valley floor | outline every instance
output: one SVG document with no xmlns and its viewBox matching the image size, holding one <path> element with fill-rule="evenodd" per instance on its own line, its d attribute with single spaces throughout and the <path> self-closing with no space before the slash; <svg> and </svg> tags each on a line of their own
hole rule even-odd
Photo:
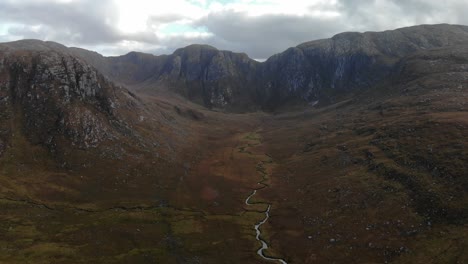
<svg viewBox="0 0 468 264">
<path fill-rule="evenodd" d="M 145 163 L 129 160 L 125 164 L 106 164 L 107 171 L 82 170 L 65 172 L 58 169 L 52 173 L 44 168 L 54 167 L 24 153 L 6 152 L 2 158 L 0 201 L 0 263 L 281 263 L 278 258 L 290 263 L 467 263 L 468 231 L 465 223 L 466 199 L 464 180 L 434 176 L 422 163 L 442 164 L 442 158 L 425 156 L 428 147 L 425 141 L 449 132 L 465 138 L 466 132 L 456 127 L 467 122 L 449 110 L 436 114 L 396 111 L 397 104 L 384 110 L 351 107 L 346 102 L 321 109 L 274 115 L 261 113 L 241 114 L 226 114 L 198 109 L 201 119 L 189 123 L 185 140 L 173 165 L 151 165 L 153 156 L 141 156 Z M 467 142 L 443 142 L 444 147 L 434 144 L 430 147 L 452 155 L 454 163 L 467 156 L 457 146 Z M 269 218 L 260 226 L 261 238 L 269 247 L 263 253 L 274 260 L 266 260 L 256 253 L 261 246 L 253 227 L 263 220 L 269 207 Z M 448 122 L 444 131 L 435 129 L 438 122 Z M 419 123 L 411 123 L 412 133 L 405 134 L 415 115 Z M 418 146 L 426 149 L 415 153 Z M 29 145 L 24 151 L 37 148 Z M 65 182 L 75 182 L 71 185 L 60 185 Z M 16 160 L 7 159 L 15 154 Z"/>
</svg>

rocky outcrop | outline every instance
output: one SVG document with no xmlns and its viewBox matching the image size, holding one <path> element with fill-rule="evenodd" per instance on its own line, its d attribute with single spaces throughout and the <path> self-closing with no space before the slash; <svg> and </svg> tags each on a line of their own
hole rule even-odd
<svg viewBox="0 0 468 264">
<path fill-rule="evenodd" d="M 122 91 L 102 76 L 93 68 L 81 60 L 54 47 L 41 47 L 42 42 L 29 42 L 30 46 L 24 43 L 13 48 L 5 45 L 0 46 L 0 88 L 2 109 L 11 109 L 25 134 L 33 144 L 42 144 L 53 150 L 61 142 L 65 140 L 80 148 L 95 147 L 101 142 L 115 138 L 118 134 L 111 123 L 118 119 L 114 113 L 114 109 L 119 103 L 119 95 Z"/>
<path fill-rule="evenodd" d="M 123 56 L 106 58 L 96 53 L 72 47 L 69 51 L 91 64 L 115 82 L 137 86 L 143 84 L 147 86 L 160 87 L 168 87 L 173 90 L 193 101 L 211 108 L 255 109 L 254 95 L 255 91 L 252 89 L 252 83 L 257 80 L 256 70 L 259 63 L 249 58 L 246 54 L 227 51 L 221 51 L 207 45 L 192 45 L 176 50 L 173 54 L 158 56 L 136 52 L 131 52 Z"/>
<path fill-rule="evenodd" d="M 173 87 L 180 93 L 192 100 L 201 103 L 209 107 L 228 108 L 231 106 L 242 106 L 246 107 L 250 106 L 254 103 L 251 96 L 248 96 L 250 87 L 249 83 L 254 81 L 256 77 L 256 67 L 258 63 L 248 58 L 247 54 L 242 54 L 225 51 L 220 51 L 212 47 L 204 45 L 192 45 L 185 48 L 176 50 L 173 54 L 168 57 L 162 70 L 158 75 L 149 80 L 164 83 Z"/>
<path fill-rule="evenodd" d="M 451 25 L 424 25 L 382 32 L 373 32 L 359 33 L 351 32 L 339 34 L 332 38 L 304 43 L 272 57 L 263 64 L 263 78 L 265 83 L 261 88 L 266 96 L 263 101 L 266 106 L 274 108 L 292 99 L 300 99 L 307 102 L 322 101 L 331 101 L 334 97 L 351 92 L 358 88 L 367 88 L 386 78 L 393 70 L 395 65 L 403 58 L 418 51 L 442 47 L 453 46 L 468 43 L 468 27 Z"/>
</svg>

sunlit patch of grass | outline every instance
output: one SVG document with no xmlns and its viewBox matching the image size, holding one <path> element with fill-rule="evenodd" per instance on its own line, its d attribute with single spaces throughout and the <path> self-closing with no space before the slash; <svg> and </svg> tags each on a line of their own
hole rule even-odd
<svg viewBox="0 0 468 264">
<path fill-rule="evenodd" d="M 261 140 L 261 136 L 256 132 L 249 132 L 251 133 L 247 133 L 244 137 L 244 139 L 249 140 L 247 141 L 260 142 Z"/>
<path fill-rule="evenodd" d="M 194 219 L 183 219 L 185 220 L 181 220 L 174 222 L 171 223 L 172 229 L 175 234 L 183 234 L 202 233 L 203 231 L 202 224 L 201 222 Z"/>
<path fill-rule="evenodd" d="M 23 254 L 31 258 L 52 257 L 70 257 L 74 255 L 76 251 L 76 249 L 63 245 L 65 244 L 51 243 L 39 243 L 23 250 Z"/>
</svg>

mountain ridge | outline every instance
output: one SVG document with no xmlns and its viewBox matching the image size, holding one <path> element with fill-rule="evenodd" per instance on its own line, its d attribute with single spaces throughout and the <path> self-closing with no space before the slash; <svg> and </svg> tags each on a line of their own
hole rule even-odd
<svg viewBox="0 0 468 264">
<path fill-rule="evenodd" d="M 379 32 L 343 32 L 330 38 L 304 42 L 272 56 L 263 62 L 254 61 L 247 54 L 218 49 L 208 45 L 194 44 L 178 49 L 169 55 L 156 55 L 138 52 L 132 52 L 119 56 L 106 57 L 94 52 L 78 48 L 69 48 L 53 42 L 38 43 L 36 46 L 52 49 L 56 48 L 82 58 L 101 72 L 115 82 L 148 91 L 160 87 L 167 87 L 192 101 L 210 108 L 218 108 L 236 112 L 254 111 L 260 109 L 270 111 L 280 108 L 285 105 L 297 104 L 305 106 L 309 104 L 327 104 L 352 94 L 358 89 L 367 88 L 388 77 L 398 61 L 415 52 L 422 50 L 468 43 L 468 27 L 461 25 L 438 24 L 407 27 Z M 28 47 L 29 39 L 24 46 Z"/>
</svg>

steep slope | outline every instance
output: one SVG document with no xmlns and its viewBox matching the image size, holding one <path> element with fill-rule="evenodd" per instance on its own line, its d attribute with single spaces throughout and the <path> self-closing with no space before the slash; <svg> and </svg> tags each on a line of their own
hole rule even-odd
<svg viewBox="0 0 468 264">
<path fill-rule="evenodd" d="M 116 82 L 128 85 L 142 82 L 155 75 L 158 75 L 167 60 L 168 55 L 156 56 L 150 54 L 135 52 L 131 52 L 123 56 L 109 57 L 105 57 L 98 53 L 83 49 L 73 47 L 68 49 L 68 51 L 75 56 L 81 58 L 91 65 L 93 65 L 100 72 Z"/>
<path fill-rule="evenodd" d="M 144 123 L 137 120 L 148 118 L 146 109 L 139 98 L 124 88 L 117 86 L 97 72 L 93 67 L 70 54 L 67 48 L 58 44 L 35 41 L 23 41 L 1 46 L 2 108 L 6 118 L 2 124 L 13 126 L 7 129 L 11 134 L 18 133 L 22 134 L 34 145 L 46 146 L 51 152 L 62 151 L 56 156 L 62 158 L 69 147 L 86 150 L 112 144 L 116 142 L 141 145 L 146 143 L 140 140 L 142 131 L 133 128 Z M 121 151 L 113 149 L 114 155 L 119 155 Z M 167 122 L 158 129 L 165 127 L 171 129 Z M 152 117 L 162 119 L 160 114 Z M 144 125 L 155 126 L 151 122 Z"/>
<path fill-rule="evenodd" d="M 31 45 L 38 51 L 32 51 L 25 47 L 17 49 L 2 49 L 2 66 L 2 105 L 5 111 L 21 112 L 21 125 L 28 138 L 35 144 L 44 144 L 51 148 L 55 147 L 60 140 L 66 139 L 81 147 L 89 147 L 94 146 L 104 140 L 118 136 L 109 127 L 112 122 L 117 122 L 113 110 L 119 102 L 113 85 L 105 80 L 88 66 L 69 56 L 64 56 L 59 53 L 44 49 L 40 49 L 34 44 Z"/>
<path fill-rule="evenodd" d="M 166 89 L 174 91 L 199 104 L 209 107 L 232 109 L 236 111 L 245 111 L 257 109 L 255 98 L 254 85 L 257 81 L 256 67 L 259 63 L 247 57 L 247 55 L 228 51 L 220 51 L 213 47 L 205 45 L 192 45 L 177 50 L 171 55 L 156 56 L 149 54 L 134 52 L 118 57 L 104 57 L 98 54 L 77 48 L 70 48 L 71 52 L 93 65 L 110 78 L 117 82 L 132 86 L 151 93 L 151 90 L 160 89 Z"/>
<path fill-rule="evenodd" d="M 141 163 L 158 164 L 162 167 L 177 163 L 178 151 L 186 142 L 179 139 L 186 128 L 184 123 L 187 118 L 177 115 L 174 109 L 155 104 L 145 105 L 142 100 L 124 88 L 117 86 L 103 76 L 87 63 L 69 53 L 67 48 L 58 44 L 27 40 L 0 46 L 0 132 L 2 172 L 8 179 L 3 188 L 5 192 L 12 192 L 22 184 L 18 182 L 34 176 L 25 172 L 37 171 L 53 182 L 55 173 L 85 174 L 90 177 L 87 182 L 66 182 L 67 187 L 61 190 L 50 190 L 50 194 L 43 195 L 34 188 L 21 187 L 29 197 L 35 197 L 41 200 L 51 199 L 55 201 L 67 200 L 71 197 L 77 201 L 84 202 L 94 198 L 85 196 L 83 192 L 87 188 L 100 188 L 101 202 L 116 198 L 109 186 L 98 182 L 114 179 L 116 173 L 130 170 Z M 134 160 L 125 164 L 120 162 L 124 159 Z M 23 167 L 21 171 L 15 171 L 15 166 Z"/>
<path fill-rule="evenodd" d="M 236 107 L 245 111 L 250 109 L 255 108 L 252 91 L 253 83 L 255 79 L 257 63 L 249 58 L 244 54 L 238 54 L 227 51 L 220 51 L 210 46 L 192 45 L 185 48 L 177 50 L 169 58 L 165 66 L 158 76 L 151 79 L 164 84 L 177 91 L 191 100 L 209 107 L 228 108 L 232 106 Z"/>
<path fill-rule="evenodd" d="M 392 70 L 395 64 L 402 58 L 417 51 L 434 48 L 468 43 L 468 27 L 452 25 L 423 25 L 382 32 L 371 32 L 361 33 L 351 32 L 339 34 L 329 39 L 307 42 L 272 57 L 264 63 L 264 80 L 267 84 L 261 87 L 263 93 L 271 95 L 263 98 L 263 104 L 273 109 L 289 100 L 308 102 L 320 101 L 331 102 L 342 96 L 363 88 L 370 87 L 385 78 Z"/>
</svg>

